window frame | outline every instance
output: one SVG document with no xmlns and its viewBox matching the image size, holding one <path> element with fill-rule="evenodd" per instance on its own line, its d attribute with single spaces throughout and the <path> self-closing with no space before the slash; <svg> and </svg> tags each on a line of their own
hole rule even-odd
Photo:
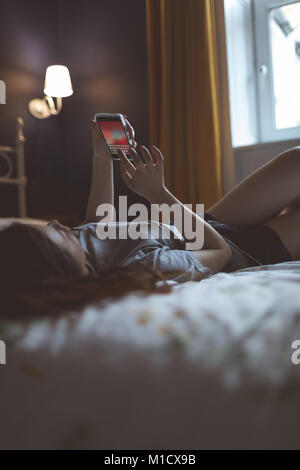
<svg viewBox="0 0 300 470">
<path fill-rule="evenodd" d="M 285 129 L 277 129 L 276 126 L 273 73 L 272 50 L 269 14 L 272 9 L 300 2 L 298 0 L 253 0 L 255 56 L 255 60 L 257 83 L 257 99 L 258 139 L 261 143 L 300 139 L 300 127 L 296 127 Z"/>
</svg>

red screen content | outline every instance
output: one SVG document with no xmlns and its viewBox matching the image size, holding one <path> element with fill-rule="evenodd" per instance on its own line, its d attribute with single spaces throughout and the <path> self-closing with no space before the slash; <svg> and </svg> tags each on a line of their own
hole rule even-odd
<svg viewBox="0 0 300 470">
<path fill-rule="evenodd" d="M 98 121 L 98 123 L 108 146 L 111 154 L 116 155 L 118 150 L 123 150 L 127 155 L 129 152 L 129 146 L 127 138 L 123 127 L 121 121 Z"/>
</svg>

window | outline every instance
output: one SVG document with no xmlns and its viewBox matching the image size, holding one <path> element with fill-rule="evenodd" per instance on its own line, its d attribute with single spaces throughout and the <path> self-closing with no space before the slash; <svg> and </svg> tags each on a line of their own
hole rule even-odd
<svg viewBox="0 0 300 470">
<path fill-rule="evenodd" d="M 232 136 L 233 146 L 237 147 L 265 142 L 280 141 L 292 139 L 300 139 L 300 1 L 282 0 L 225 0 L 225 5 L 228 60 L 230 91 Z"/>
<path fill-rule="evenodd" d="M 271 10 L 270 15 L 271 48 L 272 58 L 272 72 L 274 85 L 273 92 L 275 116 L 275 125 L 276 129 L 288 129 L 300 126 L 300 27 L 300 3 L 279 7 Z"/>
<path fill-rule="evenodd" d="M 254 66 L 254 54 L 252 24 L 252 17 L 251 0 L 225 0 L 225 15 L 227 46 L 227 54 L 229 85 L 229 89 L 231 116 L 232 142 L 234 147 L 238 147 L 257 143 L 258 138 L 257 132 L 256 87 L 256 80 Z"/>
</svg>

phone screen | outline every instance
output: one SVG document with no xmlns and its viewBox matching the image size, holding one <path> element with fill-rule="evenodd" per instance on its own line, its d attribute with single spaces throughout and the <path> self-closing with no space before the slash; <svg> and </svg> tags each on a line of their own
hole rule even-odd
<svg viewBox="0 0 300 470">
<path fill-rule="evenodd" d="M 97 120 L 99 126 L 105 140 L 110 153 L 113 158 L 118 158 L 117 154 L 118 150 L 123 150 L 126 155 L 129 155 L 129 149 L 130 149 L 128 140 L 123 126 L 121 120 L 117 119 L 107 119 L 103 120 Z"/>
</svg>

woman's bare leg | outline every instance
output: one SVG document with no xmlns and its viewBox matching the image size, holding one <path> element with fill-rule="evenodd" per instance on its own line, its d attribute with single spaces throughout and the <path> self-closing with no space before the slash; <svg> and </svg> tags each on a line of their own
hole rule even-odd
<svg viewBox="0 0 300 470">
<path fill-rule="evenodd" d="M 242 227 L 263 224 L 275 218 L 288 206 L 294 201 L 299 202 L 300 188 L 300 147 L 296 147 L 282 153 L 267 164 L 255 172 L 242 182 L 228 194 L 207 211 L 213 216 L 221 222 L 236 227 Z"/>
</svg>

